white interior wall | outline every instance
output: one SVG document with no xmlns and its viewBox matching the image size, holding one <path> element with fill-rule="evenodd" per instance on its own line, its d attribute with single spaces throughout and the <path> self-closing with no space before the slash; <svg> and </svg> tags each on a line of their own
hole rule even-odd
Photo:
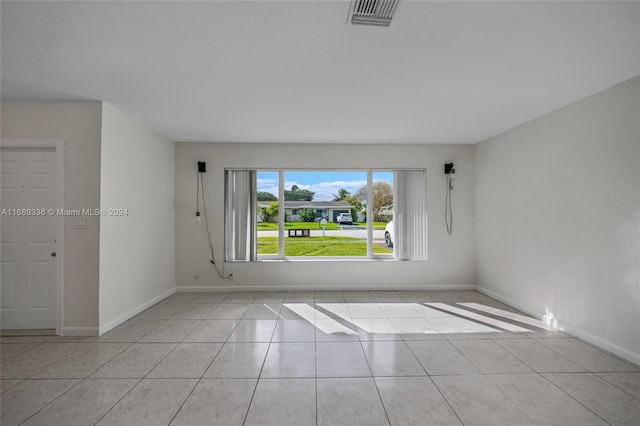
<svg viewBox="0 0 640 426">
<path fill-rule="evenodd" d="M 410 288 L 470 286 L 475 285 L 474 258 L 474 147 L 469 145 L 335 145 L 176 143 L 176 282 L 179 289 L 196 286 L 239 289 L 259 288 L 272 289 L 309 288 L 313 289 L 350 288 Z M 204 225 L 196 225 L 193 220 L 196 203 L 196 161 L 207 161 L 207 171 L 204 175 L 208 210 L 216 258 L 221 266 L 224 255 L 224 168 L 253 168 L 257 169 L 298 168 L 302 169 L 427 168 L 428 214 L 428 246 L 429 260 L 425 262 L 363 261 L 278 261 L 243 263 L 225 263 L 225 271 L 233 273 L 233 280 L 220 280 L 209 262 L 210 256 Z M 458 175 L 453 195 L 455 228 L 452 236 L 447 236 L 444 219 L 445 178 L 442 167 L 445 162 L 454 162 Z"/>
<path fill-rule="evenodd" d="M 100 312 L 100 333 L 104 332 L 169 294 L 175 291 L 175 268 L 174 242 L 175 221 L 174 176 L 175 154 L 174 143 L 150 131 L 134 120 L 105 102 L 102 109 L 102 126 L 101 209 L 128 209 L 127 216 L 102 216 L 100 232 L 100 290 L 99 294 Z"/>
<path fill-rule="evenodd" d="M 640 361 L 640 76 L 476 145 L 476 247 L 478 284 L 486 291 L 530 313 L 553 316 L 569 331 L 639 364 Z"/>
<path fill-rule="evenodd" d="M 64 146 L 64 209 L 94 209 L 100 207 L 100 169 L 101 103 L 86 101 L 61 101 L 57 102 L 1 102 L 1 134 L 3 139 L 62 139 Z M 63 334 L 90 334 L 97 332 L 98 322 L 98 286 L 100 221 L 100 217 L 87 217 L 86 229 L 72 229 L 72 217 L 65 217 L 63 236 L 63 263 L 64 269 L 63 298 Z"/>
</svg>

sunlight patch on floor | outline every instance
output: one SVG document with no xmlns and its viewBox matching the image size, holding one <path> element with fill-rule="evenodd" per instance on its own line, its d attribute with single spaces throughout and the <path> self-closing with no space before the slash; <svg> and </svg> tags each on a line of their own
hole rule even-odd
<svg viewBox="0 0 640 426">
<path fill-rule="evenodd" d="M 532 330 L 527 329 L 489 317 L 471 312 L 467 310 L 462 309 L 442 303 L 426 303 L 426 305 L 462 316 L 493 326 L 512 332 L 525 333 L 532 332 Z"/>
<path fill-rule="evenodd" d="M 557 326 L 557 320 L 555 327 L 542 321 L 526 316 L 496 308 L 469 301 L 468 303 L 456 303 L 459 305 L 482 311 L 494 315 L 499 316 L 546 330 L 563 330 Z"/>
</svg>

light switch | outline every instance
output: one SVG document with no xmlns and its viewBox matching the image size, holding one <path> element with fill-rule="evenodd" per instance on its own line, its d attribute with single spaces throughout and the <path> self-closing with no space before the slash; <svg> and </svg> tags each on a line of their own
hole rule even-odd
<svg viewBox="0 0 640 426">
<path fill-rule="evenodd" d="M 86 229 L 86 217 L 74 217 L 72 223 L 73 229 Z"/>
</svg>

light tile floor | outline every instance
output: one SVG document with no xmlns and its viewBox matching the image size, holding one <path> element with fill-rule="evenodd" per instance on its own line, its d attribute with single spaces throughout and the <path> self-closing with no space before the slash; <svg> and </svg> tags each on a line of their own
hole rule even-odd
<svg viewBox="0 0 640 426">
<path fill-rule="evenodd" d="M 473 291 L 302 291 L 288 292 L 176 293 L 99 338 L 82 338 L 43 336 L 4 337 L 1 341 L 1 425 L 13 425 L 279 425 L 562 425 L 640 425 L 640 368 L 548 326 L 508 306 Z"/>
</svg>

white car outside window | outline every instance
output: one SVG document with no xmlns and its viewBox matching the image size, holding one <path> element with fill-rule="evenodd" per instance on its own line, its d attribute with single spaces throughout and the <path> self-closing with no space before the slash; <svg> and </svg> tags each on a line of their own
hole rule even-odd
<svg viewBox="0 0 640 426">
<path fill-rule="evenodd" d="M 353 222 L 352 217 L 350 214 L 346 213 L 342 213 L 337 216 L 336 221 L 339 224 L 352 224 Z"/>
<path fill-rule="evenodd" d="M 393 247 L 393 243 L 394 227 L 393 220 L 392 220 L 386 225 L 385 230 L 385 242 L 388 247 Z"/>
</svg>

